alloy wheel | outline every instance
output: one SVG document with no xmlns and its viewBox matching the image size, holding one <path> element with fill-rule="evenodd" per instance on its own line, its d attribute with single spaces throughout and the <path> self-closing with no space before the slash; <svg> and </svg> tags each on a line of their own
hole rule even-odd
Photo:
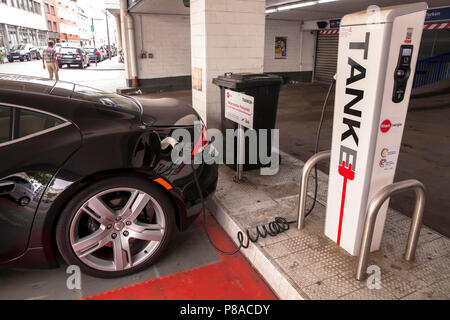
<svg viewBox="0 0 450 320">
<path fill-rule="evenodd" d="M 144 191 L 133 188 L 120 187 L 106 190 L 98 193 L 82 204 L 72 219 L 69 236 L 72 249 L 76 256 L 84 263 L 94 269 L 105 271 L 120 271 L 135 267 L 146 261 L 160 246 L 166 232 L 166 222 L 164 213 L 158 201 Z"/>
</svg>

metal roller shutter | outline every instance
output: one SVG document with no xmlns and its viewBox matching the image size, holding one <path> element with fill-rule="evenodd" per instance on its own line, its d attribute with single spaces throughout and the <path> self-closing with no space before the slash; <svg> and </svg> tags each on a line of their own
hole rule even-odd
<svg viewBox="0 0 450 320">
<path fill-rule="evenodd" d="M 338 30 L 321 30 L 318 35 L 317 39 L 316 54 L 315 68 L 314 75 L 315 80 L 320 81 L 331 81 L 336 72 L 337 61 L 338 47 L 338 43 L 339 37 Z"/>
</svg>

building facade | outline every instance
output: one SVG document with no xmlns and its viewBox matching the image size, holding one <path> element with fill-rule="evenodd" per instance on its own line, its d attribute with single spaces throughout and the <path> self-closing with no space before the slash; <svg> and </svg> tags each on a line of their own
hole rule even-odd
<svg viewBox="0 0 450 320">
<path fill-rule="evenodd" d="M 11 47 L 18 44 L 31 44 L 37 46 L 42 46 L 46 45 L 48 37 L 47 32 L 47 28 L 44 10 L 42 0 L 0 0 L 0 49 L 5 52 L 9 52 Z M 19 19 L 16 17 L 22 17 Z"/>
<path fill-rule="evenodd" d="M 44 0 L 43 4 L 44 8 L 46 23 L 47 23 L 48 35 L 49 40 L 53 40 L 56 44 L 56 42 L 60 42 L 60 35 L 59 30 L 60 30 L 58 18 L 58 2 L 55 0 Z"/>
<path fill-rule="evenodd" d="M 75 45 L 79 46 L 81 38 L 80 37 L 80 32 L 78 24 L 78 8 L 75 1 L 69 0 L 57 0 L 58 4 L 57 8 L 58 12 L 58 18 L 60 30 L 59 30 L 61 42 L 66 42 Z"/>
</svg>

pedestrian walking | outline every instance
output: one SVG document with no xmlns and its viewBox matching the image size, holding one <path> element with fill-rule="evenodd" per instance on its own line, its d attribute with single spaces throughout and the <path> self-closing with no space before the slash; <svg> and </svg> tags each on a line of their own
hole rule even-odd
<svg viewBox="0 0 450 320">
<path fill-rule="evenodd" d="M 43 63 L 43 68 L 45 71 L 46 67 L 49 74 L 49 79 L 52 80 L 54 75 L 57 81 L 59 80 L 59 76 L 58 73 L 59 69 L 58 64 L 56 58 L 56 51 L 54 48 L 54 42 L 50 40 L 48 43 L 48 47 L 43 50 L 43 55 L 42 59 Z"/>
</svg>

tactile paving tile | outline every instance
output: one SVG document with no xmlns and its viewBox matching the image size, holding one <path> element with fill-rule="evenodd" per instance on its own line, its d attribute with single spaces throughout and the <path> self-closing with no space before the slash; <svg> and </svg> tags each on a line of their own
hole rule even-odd
<svg viewBox="0 0 450 320">
<path fill-rule="evenodd" d="M 429 286 L 421 289 L 403 298 L 405 300 L 425 300 L 429 299 L 438 300 L 450 300 L 450 278 L 444 280 Z"/>
<path fill-rule="evenodd" d="M 285 241 L 280 241 L 282 242 L 277 242 L 269 245 L 263 246 L 263 250 L 273 259 L 276 259 L 287 255 L 291 253 L 293 253 L 282 243 Z"/>
<path fill-rule="evenodd" d="M 442 237 L 432 241 L 426 242 L 422 244 L 419 244 L 416 253 L 415 260 L 419 263 L 425 263 L 431 260 L 444 256 L 450 252 L 450 242 L 446 237 Z"/>
<path fill-rule="evenodd" d="M 366 283 L 363 281 L 359 281 L 355 279 L 350 279 L 338 274 L 327 279 L 323 280 L 323 284 L 330 288 L 335 293 L 338 298 L 366 287 Z"/>
<path fill-rule="evenodd" d="M 289 277 L 301 288 L 303 288 L 318 282 L 321 279 L 318 277 L 307 268 L 298 268 L 289 273 Z"/>
<path fill-rule="evenodd" d="M 450 277 L 450 256 L 446 256 L 431 261 L 424 264 L 418 266 L 411 270 L 412 274 L 416 277 L 424 281 L 428 284 L 433 284 L 443 280 Z"/>
<path fill-rule="evenodd" d="M 289 239 L 282 242 L 283 245 L 288 249 L 290 253 L 294 253 L 309 248 L 309 247 L 304 237 L 299 236 L 294 238 L 289 238 Z"/>
<path fill-rule="evenodd" d="M 356 291 L 354 291 L 346 295 L 339 297 L 339 300 L 396 300 L 396 297 L 386 289 L 382 287 L 381 289 L 369 289 L 367 286 L 363 288 Z"/>
<path fill-rule="evenodd" d="M 426 283 L 422 280 L 415 278 L 411 276 L 409 279 L 405 279 L 396 274 L 392 274 L 387 277 L 381 279 L 381 285 L 391 293 L 398 298 L 402 298 L 407 296 L 426 286 Z"/>
<path fill-rule="evenodd" d="M 308 296 L 310 299 L 321 300 L 334 300 L 338 298 L 338 294 L 331 288 L 326 285 L 321 281 L 319 281 L 315 283 L 302 289 Z"/>
</svg>

